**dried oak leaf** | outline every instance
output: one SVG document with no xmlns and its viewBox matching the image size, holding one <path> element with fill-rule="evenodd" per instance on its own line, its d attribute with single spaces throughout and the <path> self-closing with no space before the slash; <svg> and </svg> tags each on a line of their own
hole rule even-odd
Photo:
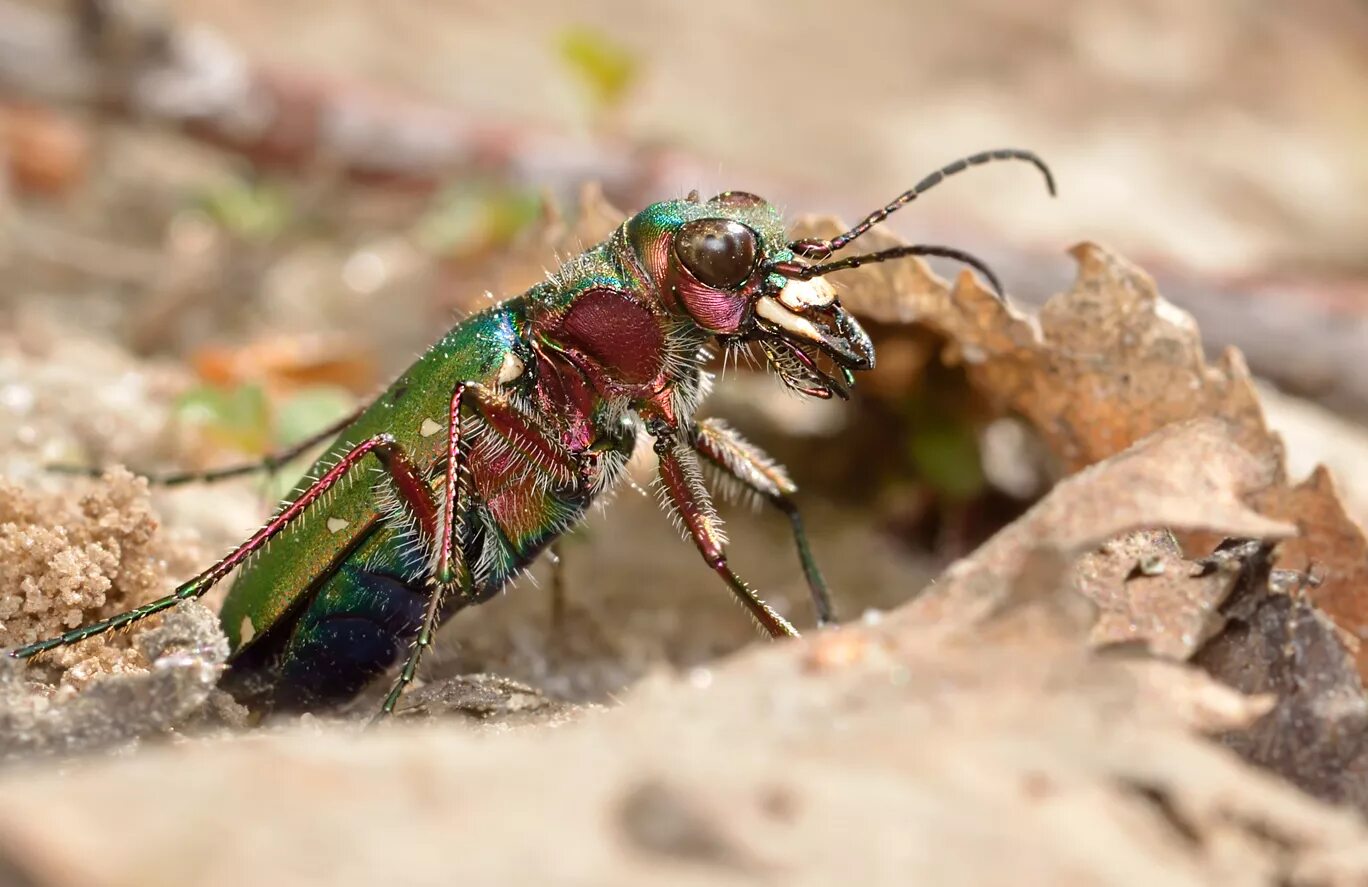
<svg viewBox="0 0 1368 887">
<path fill-rule="evenodd" d="M 1281 539 L 1294 531 L 1291 525 L 1264 517 L 1243 504 L 1242 495 L 1268 482 L 1266 463 L 1249 454 L 1234 438 L 1237 430 L 1229 421 L 1201 419 L 1167 427 L 1123 452 L 1064 480 L 1023 516 L 993 537 L 968 558 L 953 565 L 937 582 L 906 608 L 900 618 L 948 625 L 978 622 L 1007 604 L 1009 597 L 1021 597 L 1021 576 L 1041 567 L 1041 551 L 1058 551 L 1069 569 L 1066 581 L 1103 611 L 1099 640 L 1145 640 L 1157 651 L 1185 657 L 1211 632 L 1208 623 L 1222 594 L 1197 576 L 1177 577 L 1146 599 L 1118 590 L 1117 548 L 1074 564 L 1077 556 L 1121 534 L 1158 527 L 1212 531 L 1224 535 Z M 1127 572 L 1140 556 L 1165 556 L 1163 548 L 1146 551 L 1135 545 L 1122 551 Z M 1048 572 L 1036 575 L 1032 584 L 1049 589 Z M 1113 627 L 1118 623 L 1135 627 L 1122 632 Z M 1179 600 L 1161 593 L 1179 591 Z M 1166 553 L 1176 560 L 1176 550 Z"/>
<path fill-rule="evenodd" d="M 1185 660 L 1226 624 L 1218 609 L 1234 588 L 1238 573 L 1232 570 L 1204 569 L 1200 564 L 1185 558 L 1174 536 L 1168 530 L 1152 529 L 1124 534 L 1083 555 L 1074 566 L 1074 582 L 1079 591 L 1099 606 L 1099 617 L 1091 632 L 1090 642 L 1099 645 L 1143 641 L 1152 653 L 1167 658 Z"/>
<path fill-rule="evenodd" d="M 952 290 L 920 261 L 888 263 L 833 275 L 843 303 L 857 314 L 885 322 L 917 322 L 938 331 L 950 341 L 946 359 L 964 364 L 973 384 L 1004 411 L 1020 414 L 1035 426 L 1067 469 L 1073 472 L 1117 452 L 1170 423 L 1203 416 L 1229 418 L 1237 430 L 1237 441 L 1251 453 L 1281 459 L 1281 443 L 1267 431 L 1246 366 L 1237 351 L 1228 350 L 1216 366 L 1207 365 L 1198 329 L 1191 316 L 1162 298 L 1148 275 L 1098 245 L 1084 242 L 1071 250 L 1080 267 L 1072 289 L 1049 300 L 1037 318 L 1019 311 L 984 288 L 970 272 L 961 273 Z M 800 226 L 800 236 L 829 236 L 838 229 L 833 221 L 812 221 Z M 885 231 L 871 231 L 865 239 L 872 250 L 903 243 Z"/>
<path fill-rule="evenodd" d="M 1197 653 L 1192 661 L 1242 693 L 1276 694 L 1276 702 L 1268 715 L 1256 723 L 1223 736 L 1223 742 L 1249 760 L 1273 770 L 1320 799 L 1368 808 L 1368 706 L 1353 657 L 1340 641 L 1340 630 L 1305 597 L 1306 575 L 1272 570 L 1271 548 L 1256 542 L 1225 547 L 1217 559 L 1236 569 L 1237 586 L 1222 608 L 1230 625 Z"/>
<path fill-rule="evenodd" d="M 1368 636 L 1368 549 L 1363 530 L 1346 511 L 1329 473 L 1319 466 L 1307 479 L 1294 486 L 1274 486 L 1262 491 L 1251 500 L 1255 506 L 1269 515 L 1295 523 L 1298 535 L 1281 543 L 1277 551 L 1277 561 L 1283 568 L 1311 572 L 1319 584 L 1305 591 L 1315 603 L 1341 629 L 1340 639 L 1356 658 L 1360 677 L 1368 684 L 1368 644 L 1362 643 Z"/>
<path fill-rule="evenodd" d="M 886 322 L 918 322 L 950 340 L 944 357 L 963 364 L 973 386 L 1001 411 L 1025 417 L 1068 471 L 1079 471 L 1169 424 L 1199 417 L 1215 417 L 1228 422 L 1232 439 L 1264 465 L 1265 481 L 1246 490 L 1244 500 L 1261 514 L 1296 525 L 1298 533 L 1279 548 L 1279 560 L 1290 569 L 1314 569 L 1321 583 L 1308 594 L 1341 630 L 1341 640 L 1357 659 L 1359 675 L 1368 682 L 1368 646 L 1358 642 L 1368 635 L 1368 542 L 1339 499 L 1328 474 L 1320 469 L 1300 485 L 1292 485 L 1286 475 L 1282 441 L 1268 429 L 1246 365 L 1238 352 L 1228 348 L 1214 365 L 1205 360 L 1198 328 L 1190 316 L 1162 298 L 1149 275 L 1101 247 L 1084 242 L 1072 250 L 1080 269 L 1072 289 L 1051 299 L 1035 318 L 1004 304 L 965 271 L 951 288 L 919 261 L 888 263 L 836 274 L 843 303 L 857 314 Z M 844 226 L 820 218 L 800 224 L 797 236 L 830 236 Z M 885 230 L 866 234 L 867 246 L 876 250 L 903 243 Z"/>
</svg>

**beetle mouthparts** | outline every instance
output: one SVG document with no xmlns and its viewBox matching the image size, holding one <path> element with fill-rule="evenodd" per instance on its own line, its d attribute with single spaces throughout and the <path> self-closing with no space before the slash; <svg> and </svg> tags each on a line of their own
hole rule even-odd
<svg viewBox="0 0 1368 887">
<path fill-rule="evenodd" d="M 764 328 L 781 338 L 801 344 L 814 346 L 830 356 L 841 367 L 851 370 L 868 370 L 873 368 L 875 359 L 873 346 L 867 334 L 855 319 L 835 301 L 834 294 L 819 293 L 815 295 L 805 290 L 790 294 L 788 287 L 796 284 L 790 282 L 778 299 L 765 295 L 756 302 L 756 314 Z M 811 286 L 807 281 L 797 281 L 798 285 Z M 799 306 L 799 310 L 792 310 L 789 305 Z"/>
</svg>

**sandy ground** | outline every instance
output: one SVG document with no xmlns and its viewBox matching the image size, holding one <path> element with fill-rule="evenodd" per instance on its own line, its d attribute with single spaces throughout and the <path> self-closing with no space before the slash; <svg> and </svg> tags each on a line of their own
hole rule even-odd
<svg viewBox="0 0 1368 887">
<path fill-rule="evenodd" d="M 1363 429 L 1321 407 L 1266 389 L 1262 395 L 1237 357 L 1206 357 L 1193 319 L 1160 297 L 1144 271 L 1081 239 L 1109 242 L 1160 278 L 1159 292 L 1201 300 L 1219 282 L 1293 279 L 1309 310 L 1286 345 L 1289 363 L 1361 352 L 1368 19 L 1361 3 L 334 3 L 173 1 L 175 13 L 213 27 L 267 64 L 320 82 L 358 81 L 465 112 L 683 150 L 677 189 L 739 187 L 782 195 L 788 209 L 838 211 L 850 217 L 946 159 L 1010 142 L 1039 149 L 1055 165 L 1063 193 L 1052 204 L 1023 169 L 991 169 L 947 187 L 891 226 L 911 236 L 973 244 L 1027 296 L 1008 309 L 970 281 L 943 283 L 918 265 L 883 266 L 842 281 L 843 300 L 877 325 L 884 370 L 849 408 L 802 405 L 751 374 L 734 373 L 709 405 L 792 464 L 819 561 L 847 625 L 812 632 L 807 592 L 783 519 L 735 506 L 725 508 L 735 568 L 808 635 L 789 644 L 761 643 L 742 611 L 652 501 L 629 486 L 565 543 L 567 608 L 553 623 L 549 562 L 493 601 L 458 614 L 438 642 L 394 725 L 365 733 L 382 686 L 347 710 L 254 724 L 214 686 L 225 650 L 208 610 L 188 610 L 150 632 L 96 642 L 28 669 L 0 668 L 0 885 L 553 883 L 1368 884 L 1368 655 Z M 53 475 L 50 462 L 127 464 L 139 470 L 235 462 L 279 431 L 282 405 L 322 387 L 345 402 L 363 398 L 480 293 L 512 292 L 536 279 L 559 250 L 612 213 L 587 200 L 587 218 L 543 222 L 473 258 L 424 253 L 414 224 L 426 197 L 298 179 L 257 182 L 232 158 L 162 131 L 76 114 L 92 165 L 82 186 L 63 196 L 0 198 L 0 643 L 13 644 L 155 597 L 255 529 L 271 508 L 273 489 L 259 480 L 150 492 L 126 474 L 99 481 Z M 586 26 L 630 49 L 642 65 L 627 101 L 596 119 L 554 48 L 569 26 Z M 262 386 L 271 417 L 244 442 L 187 421 L 182 399 L 210 384 Z M 276 185 L 295 214 L 283 232 L 255 239 L 204 209 L 206 199 L 271 200 Z M 1292 329 L 1248 288 L 1209 302 L 1208 344 L 1261 315 L 1267 330 Z M 917 461 L 926 427 L 970 442 L 969 494 Z M 1205 558 L 1225 535 L 1257 540 Z M 992 454 L 984 429 L 1008 429 Z"/>
</svg>

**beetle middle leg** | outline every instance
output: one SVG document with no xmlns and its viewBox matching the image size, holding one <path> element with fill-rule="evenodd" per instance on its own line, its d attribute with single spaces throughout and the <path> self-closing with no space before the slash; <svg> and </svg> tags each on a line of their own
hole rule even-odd
<svg viewBox="0 0 1368 887">
<path fill-rule="evenodd" d="M 445 596 L 454 589 L 467 594 L 472 586 L 472 578 L 459 546 L 465 532 L 460 523 L 469 495 L 470 470 L 467 462 L 470 456 L 462 408 L 471 406 L 486 424 L 537 470 L 560 482 L 574 481 L 579 465 L 543 433 L 533 418 L 524 414 L 501 395 L 477 383 L 463 382 L 455 387 L 449 402 L 445 491 L 440 523 L 435 534 L 436 551 L 431 573 L 429 595 L 420 627 L 403 665 L 373 723 L 391 714 L 405 689 L 413 680 L 422 657 L 430 646 L 441 620 Z"/>
<path fill-rule="evenodd" d="M 662 423 L 653 423 L 649 428 L 655 439 L 654 449 L 659 459 L 659 476 L 665 495 L 709 566 L 723 579 L 761 627 L 772 637 L 795 637 L 799 634 L 792 625 L 762 599 L 730 568 L 725 555 L 725 542 L 712 500 L 703 485 L 695 448 L 688 442 L 677 439 L 677 430 Z"/>
<path fill-rule="evenodd" d="M 404 690 L 414 677 L 423 653 L 431 646 L 432 638 L 440 621 L 442 604 L 448 589 L 457 584 L 469 585 L 469 576 L 459 545 L 459 516 L 465 500 L 464 490 L 468 472 L 463 463 L 466 450 L 462 445 L 462 422 L 461 409 L 469 386 L 462 382 L 454 389 L 449 406 L 447 445 L 447 462 L 442 516 L 434 536 L 437 552 L 429 579 L 429 594 L 422 621 L 404 664 L 372 723 L 391 714 Z"/>
<path fill-rule="evenodd" d="M 791 495 L 798 489 L 784 468 L 721 420 L 706 417 L 689 427 L 689 436 L 694 446 L 710 463 L 779 510 L 788 518 L 800 560 L 816 613 L 818 626 L 834 625 L 836 619 L 828 588 L 824 578 L 814 559 L 801 516 Z"/>
</svg>

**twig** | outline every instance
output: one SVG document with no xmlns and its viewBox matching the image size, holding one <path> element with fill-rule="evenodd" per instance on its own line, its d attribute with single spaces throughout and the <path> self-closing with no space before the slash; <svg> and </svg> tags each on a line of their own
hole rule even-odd
<svg viewBox="0 0 1368 887">
<path fill-rule="evenodd" d="M 137 0 L 73 0 L 68 16 L 9 0 L 0 0 L 0 92 L 35 100 L 102 110 L 171 127 L 239 154 L 260 166 L 299 171 L 325 158 L 349 178 L 428 187 L 456 173 L 483 173 L 530 179 L 567 195 L 585 180 L 601 181 L 609 195 L 634 202 L 678 179 L 678 159 L 664 151 L 604 138 L 587 141 L 527 126 L 479 121 L 340 79 L 325 80 L 292 70 L 267 70 L 215 31 L 158 17 Z"/>
</svg>

